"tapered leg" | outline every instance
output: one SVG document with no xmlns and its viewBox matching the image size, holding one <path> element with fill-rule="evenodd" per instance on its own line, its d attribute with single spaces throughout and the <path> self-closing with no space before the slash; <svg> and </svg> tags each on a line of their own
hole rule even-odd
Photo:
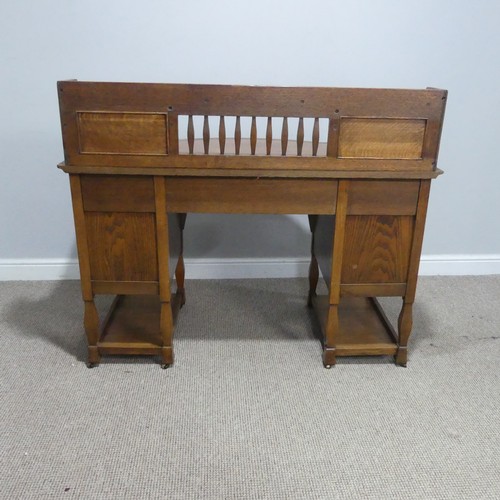
<svg viewBox="0 0 500 500">
<path fill-rule="evenodd" d="M 173 327 L 172 308 L 170 302 L 161 302 L 160 321 L 160 330 L 163 342 L 163 345 L 161 353 L 161 363 L 163 368 L 166 368 L 173 363 L 173 350 L 172 346 L 173 332 Z"/>
<path fill-rule="evenodd" d="M 315 231 L 318 215 L 308 215 L 310 228 L 312 234 L 311 243 L 311 259 L 309 269 L 309 289 L 307 306 L 312 307 L 312 300 L 315 295 L 319 277 L 319 272 L 318 263 L 315 254 Z"/>
<path fill-rule="evenodd" d="M 403 305 L 398 320 L 398 332 L 399 336 L 398 343 L 398 348 L 396 356 L 396 364 L 402 366 L 406 366 L 407 362 L 407 346 L 412 327 L 412 311 L 413 303 L 403 303 Z"/>
<path fill-rule="evenodd" d="M 338 305 L 332 304 L 329 307 L 325 331 L 325 335 L 323 351 L 323 364 L 327 369 L 336 364 L 336 351 L 335 347 L 336 342 L 335 337 L 339 329 Z"/>
<path fill-rule="evenodd" d="M 184 305 L 186 300 L 184 284 L 185 276 L 185 271 L 183 255 L 183 233 L 187 214 L 183 213 L 178 214 L 178 219 L 180 231 L 180 252 L 177 264 L 175 271 L 176 282 L 177 286 L 177 294 L 181 297 L 180 308 Z"/>
<path fill-rule="evenodd" d="M 97 345 L 99 337 L 99 317 L 94 300 L 86 300 L 84 303 L 84 327 L 88 343 L 88 359 L 87 366 L 92 367 L 98 365 L 100 361 L 100 354 Z"/>
</svg>

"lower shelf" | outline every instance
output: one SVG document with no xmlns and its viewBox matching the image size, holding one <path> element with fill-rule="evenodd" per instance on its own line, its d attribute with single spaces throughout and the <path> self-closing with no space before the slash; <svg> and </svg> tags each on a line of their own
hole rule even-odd
<svg viewBox="0 0 500 500">
<path fill-rule="evenodd" d="M 355 297 L 343 297 L 339 305 L 339 330 L 335 337 L 335 345 L 329 347 L 335 347 L 336 356 L 391 355 L 395 355 L 398 347 L 396 334 L 392 326 L 375 298 Z M 312 301 L 324 336 L 326 328 L 329 305 L 328 296 L 315 296 Z"/>
<path fill-rule="evenodd" d="M 106 318 L 97 347 L 101 354 L 120 354 L 157 355 L 161 353 L 163 342 L 160 331 L 160 298 L 156 295 L 119 295 L 115 299 Z M 396 334 L 375 298 L 343 297 L 339 306 L 339 330 L 335 338 L 335 352 L 337 356 L 388 355 L 395 355 L 398 347 Z M 318 296 L 313 298 L 313 304 L 324 336 L 329 308 L 328 296 Z M 180 306 L 181 297 L 175 294 L 172 298 L 172 308 L 174 323 Z"/>
<path fill-rule="evenodd" d="M 97 346 L 101 354 L 122 354 L 153 355 L 160 354 L 163 347 L 163 342 L 160 331 L 160 300 L 158 295 L 118 295 L 112 305 L 103 326 L 101 335 Z M 179 295 L 172 295 L 172 310 L 174 323 L 180 306 L 180 299 Z"/>
</svg>

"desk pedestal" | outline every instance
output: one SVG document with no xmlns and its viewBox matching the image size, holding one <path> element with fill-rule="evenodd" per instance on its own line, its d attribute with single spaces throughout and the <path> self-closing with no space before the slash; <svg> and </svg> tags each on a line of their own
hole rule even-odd
<svg viewBox="0 0 500 500">
<path fill-rule="evenodd" d="M 83 296 L 85 305 L 84 324 L 89 346 L 89 366 L 98 365 L 101 355 L 160 355 L 163 367 L 173 363 L 173 334 L 176 317 L 185 300 L 182 234 L 187 212 L 248 213 L 308 213 L 312 235 L 308 304 L 316 311 L 323 335 L 323 363 L 327 368 L 336 363 L 337 356 L 394 355 L 398 364 L 406 365 L 408 342 L 429 189 L 430 180 L 382 180 L 328 179 L 190 178 L 158 176 L 90 175 L 71 174 L 71 182 Z M 377 296 L 401 296 L 403 301 L 397 332 L 389 323 L 376 299 Z M 111 309 L 101 326 L 94 303 L 94 294 L 117 294 Z M 328 287 L 328 295 L 321 297 L 315 294 L 320 271 Z"/>
</svg>

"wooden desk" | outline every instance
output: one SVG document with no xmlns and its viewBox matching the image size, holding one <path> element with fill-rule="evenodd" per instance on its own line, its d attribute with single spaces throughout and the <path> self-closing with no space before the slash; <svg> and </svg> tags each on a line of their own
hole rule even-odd
<svg viewBox="0 0 500 500">
<path fill-rule="evenodd" d="M 70 177 L 84 308 L 84 326 L 88 341 L 88 366 L 98 364 L 102 354 L 142 354 L 159 355 L 165 368 L 173 362 L 173 333 L 176 316 L 185 299 L 182 232 L 188 212 L 219 213 L 308 214 L 312 236 L 308 304 L 315 309 L 324 335 L 323 364 L 329 368 L 339 356 L 370 355 L 394 355 L 398 365 L 405 365 L 431 179 L 441 174 L 436 165 L 447 92 L 435 89 L 417 90 L 255 87 L 192 85 L 70 82 L 58 82 L 65 161 L 59 165 Z M 396 331 L 390 324 L 375 297 L 400 296 L 403 301 Z M 94 303 L 95 294 L 113 294 L 117 296 L 102 326 Z M 328 287 L 328 295 L 320 297 L 315 294 L 320 270 Z"/>
</svg>

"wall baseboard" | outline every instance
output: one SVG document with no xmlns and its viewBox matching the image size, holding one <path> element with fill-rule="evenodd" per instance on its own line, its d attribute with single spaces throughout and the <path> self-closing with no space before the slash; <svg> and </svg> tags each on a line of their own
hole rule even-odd
<svg viewBox="0 0 500 500">
<path fill-rule="evenodd" d="M 186 279 L 223 279 L 246 278 L 282 278 L 307 277 L 309 264 L 309 258 L 222 258 L 220 259 L 186 259 Z M 79 279 L 79 271 L 77 259 L 0 259 L 0 281 L 33 280 L 56 280 Z M 450 254 L 452 255 L 423 255 L 421 259 L 419 274 L 428 276 L 443 275 L 477 275 L 500 274 L 500 254 L 474 255 Z"/>
</svg>

